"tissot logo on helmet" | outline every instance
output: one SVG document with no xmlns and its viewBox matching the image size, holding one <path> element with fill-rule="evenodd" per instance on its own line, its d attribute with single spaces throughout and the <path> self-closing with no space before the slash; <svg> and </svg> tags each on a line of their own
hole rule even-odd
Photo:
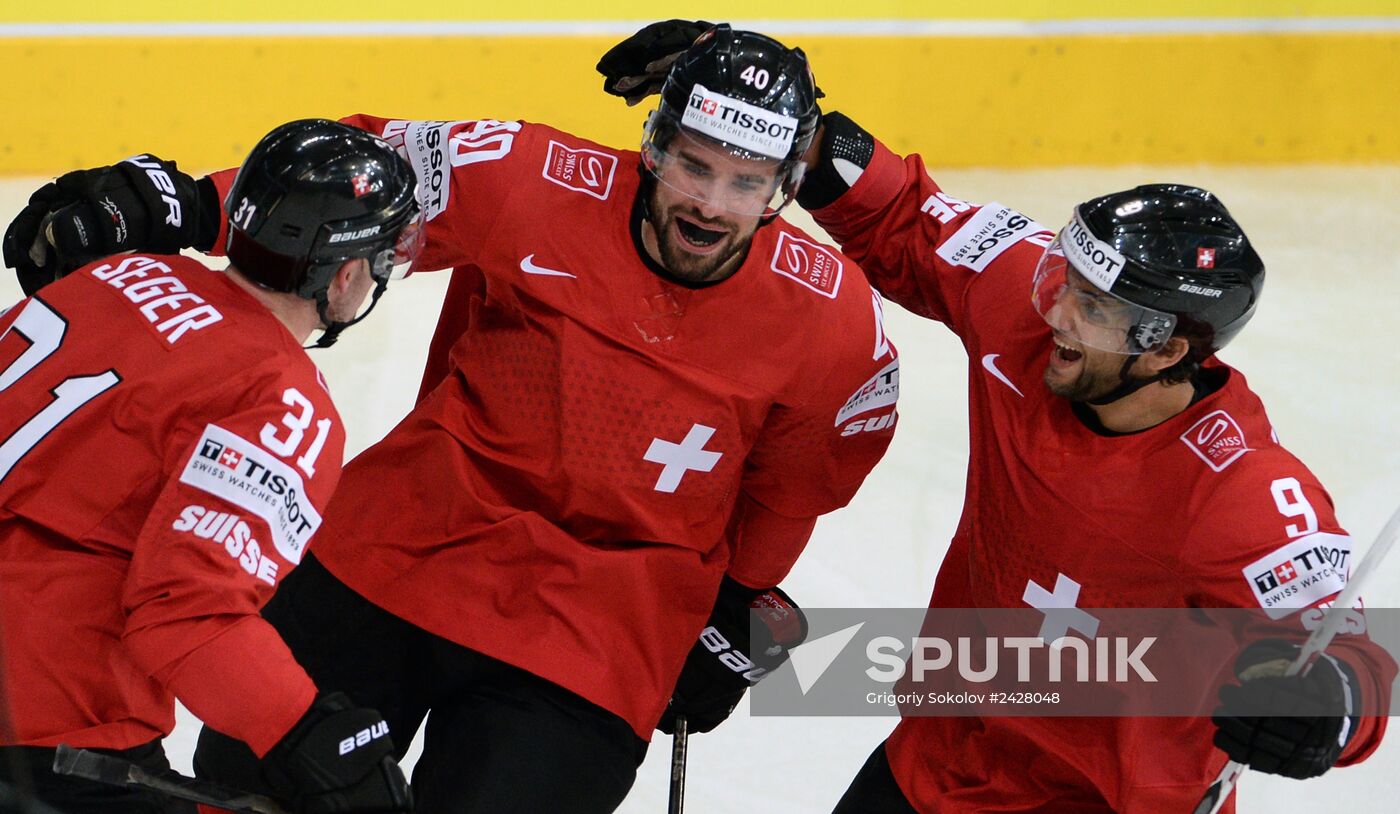
<svg viewBox="0 0 1400 814">
<path fill-rule="evenodd" d="M 663 86 L 659 106 L 648 119 L 643 138 L 642 166 L 656 179 L 690 197 L 698 197 L 731 212 L 771 220 L 795 197 L 805 170 L 801 157 L 810 145 L 820 118 L 815 89 L 805 53 L 755 32 L 734 30 L 722 23 L 705 34 L 675 60 Z M 691 157 L 681 156 L 677 136 L 682 132 L 702 139 L 693 149 L 710 150 L 743 160 L 777 159 L 774 190 L 752 189 L 755 194 L 721 195 L 687 181 L 678 172 L 667 179 L 668 168 L 683 167 Z M 770 177 L 766 167 L 758 175 Z"/>
<path fill-rule="evenodd" d="M 1077 270 L 1102 290 L 1109 291 L 1123 268 L 1124 258 L 1110 246 L 1097 240 L 1076 216 L 1067 226 L 1069 239 L 1064 244 L 1067 257 Z"/>
<path fill-rule="evenodd" d="M 681 120 L 684 125 L 711 137 L 772 158 L 784 158 L 792 146 L 798 123 L 797 119 L 779 113 L 768 111 L 740 100 L 710 91 L 702 85 L 696 84 L 691 91 L 688 106 Z"/>
</svg>

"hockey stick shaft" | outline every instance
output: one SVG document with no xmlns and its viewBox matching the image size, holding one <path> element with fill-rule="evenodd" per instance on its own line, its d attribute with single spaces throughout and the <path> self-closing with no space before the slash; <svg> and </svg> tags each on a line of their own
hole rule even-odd
<svg viewBox="0 0 1400 814">
<path fill-rule="evenodd" d="M 1324 614 L 1323 620 L 1305 642 L 1298 655 L 1284 674 L 1290 676 L 1300 673 L 1314 656 L 1324 651 L 1336 635 L 1350 610 L 1355 605 L 1363 585 L 1390 551 L 1400 534 L 1400 509 L 1396 509 L 1365 556 L 1358 565 L 1338 597 Z M 1194 810 L 1192 814 L 1217 814 L 1245 769 L 1245 765 L 1235 761 L 1228 761 Z"/>
<path fill-rule="evenodd" d="M 688 726 L 685 716 L 677 716 L 675 720 L 672 754 L 670 788 L 668 814 L 683 814 L 685 781 L 688 741 Z"/>
<path fill-rule="evenodd" d="M 186 776 L 174 771 L 148 768 L 117 757 L 65 745 L 58 745 L 52 770 L 57 774 L 79 777 L 110 785 L 145 789 L 160 792 L 170 796 L 232 811 L 253 814 L 288 814 L 281 804 L 269 797 L 228 788 L 212 782 Z"/>
</svg>

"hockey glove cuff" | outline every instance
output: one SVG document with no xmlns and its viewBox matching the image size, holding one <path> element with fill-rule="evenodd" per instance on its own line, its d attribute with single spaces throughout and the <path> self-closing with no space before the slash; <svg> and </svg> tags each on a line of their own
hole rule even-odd
<svg viewBox="0 0 1400 814">
<path fill-rule="evenodd" d="M 780 588 L 762 590 L 749 588 L 725 576 L 711 618 L 687 657 L 670 702 L 657 727 L 662 733 L 673 734 L 677 715 L 686 717 L 689 732 L 709 732 L 724 721 L 742 698 L 747 689 L 789 659 L 789 650 L 806 639 L 807 621 L 801 610 Z M 760 623 L 752 626 L 755 636 L 751 639 L 751 612 Z"/>
<path fill-rule="evenodd" d="M 1266 639 L 1250 645 L 1239 655 L 1234 668 L 1241 684 L 1225 684 L 1219 691 L 1220 703 L 1212 719 L 1217 729 L 1213 743 L 1232 758 L 1258 771 L 1300 779 L 1322 775 L 1336 763 L 1359 722 L 1354 711 L 1361 707 L 1355 672 L 1346 663 L 1324 654 L 1318 657 L 1304 675 L 1284 676 L 1300 647 L 1277 639 Z"/>
<path fill-rule="evenodd" d="M 833 111 L 823 115 L 820 136 L 820 153 L 816 164 L 809 167 L 797 195 L 797 204 L 809 211 L 820 209 L 834 202 L 855 184 L 874 156 L 874 137 L 841 112 Z"/>
<path fill-rule="evenodd" d="M 388 733 L 388 725 L 377 711 L 355 707 L 342 692 L 319 695 L 305 715 L 262 760 L 262 776 L 278 796 L 290 800 L 294 810 L 300 814 L 347 814 L 363 812 L 408 812 L 413 809 L 408 784 L 393 756 L 393 744 Z"/>
</svg>

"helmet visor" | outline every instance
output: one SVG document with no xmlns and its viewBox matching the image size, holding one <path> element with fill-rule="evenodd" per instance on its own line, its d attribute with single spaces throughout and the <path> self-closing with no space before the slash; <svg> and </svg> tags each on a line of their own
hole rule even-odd
<svg viewBox="0 0 1400 814">
<path fill-rule="evenodd" d="M 663 108 L 651 115 L 642 149 L 644 166 L 664 187 L 705 206 L 744 216 L 761 216 L 778 212 L 794 199 L 805 166 L 799 161 L 773 157 L 729 144 L 680 126 L 672 114 Z"/>
<path fill-rule="evenodd" d="M 1137 354 L 1161 349 L 1171 336 L 1176 324 L 1174 315 L 1130 303 L 1100 287 L 1095 277 L 1080 270 L 1066 257 L 1065 244 L 1070 227 L 1066 227 L 1043 253 L 1033 277 L 1031 299 L 1036 310 L 1054 330 L 1088 347 L 1120 354 Z"/>
</svg>

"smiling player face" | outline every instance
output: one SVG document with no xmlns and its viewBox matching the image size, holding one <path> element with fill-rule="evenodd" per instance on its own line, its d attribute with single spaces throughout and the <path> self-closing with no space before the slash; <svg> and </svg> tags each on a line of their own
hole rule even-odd
<svg viewBox="0 0 1400 814">
<path fill-rule="evenodd" d="M 681 133 L 663 155 L 654 173 L 658 181 L 650 194 L 648 223 L 653 231 L 660 262 L 677 278 L 694 283 L 714 281 L 731 272 L 752 238 L 778 187 L 778 161 L 745 158 L 707 147 L 702 141 Z"/>
</svg>

